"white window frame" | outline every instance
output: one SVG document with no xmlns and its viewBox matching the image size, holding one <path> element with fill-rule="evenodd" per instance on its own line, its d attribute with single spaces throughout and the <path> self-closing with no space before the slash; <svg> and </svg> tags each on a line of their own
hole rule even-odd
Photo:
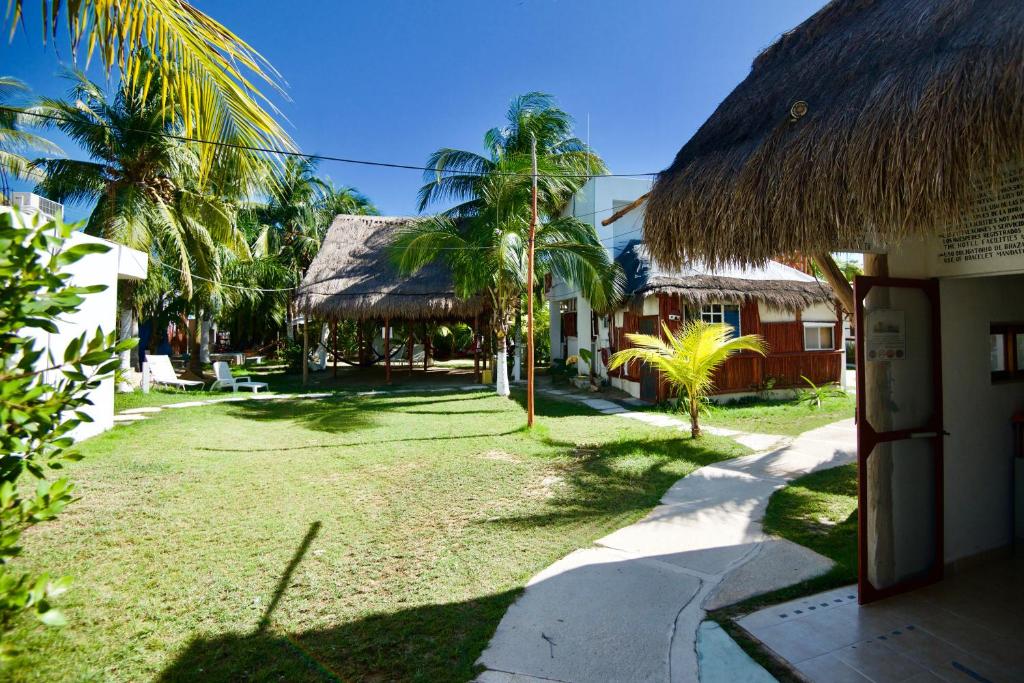
<svg viewBox="0 0 1024 683">
<path fill-rule="evenodd" d="M 805 351 L 832 351 L 836 350 L 836 343 L 835 322 L 803 322 L 803 345 Z M 807 329 L 831 329 L 831 347 L 817 347 L 813 348 L 808 346 L 807 341 Z"/>
<path fill-rule="evenodd" d="M 740 328 L 735 331 L 736 336 L 742 336 L 742 315 L 740 306 L 736 304 L 714 303 L 702 304 L 697 312 L 697 318 L 703 321 L 714 324 L 725 324 L 724 316 L 726 308 L 735 309 L 737 314 L 738 326 Z"/>
</svg>

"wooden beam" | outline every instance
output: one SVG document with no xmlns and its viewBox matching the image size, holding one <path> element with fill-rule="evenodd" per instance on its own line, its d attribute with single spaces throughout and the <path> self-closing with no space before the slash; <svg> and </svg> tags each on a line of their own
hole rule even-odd
<svg viewBox="0 0 1024 683">
<path fill-rule="evenodd" d="M 333 355 L 333 377 L 337 379 L 338 363 L 338 346 L 337 342 L 338 328 L 338 320 L 334 318 L 333 323 L 332 335 Z"/>
<path fill-rule="evenodd" d="M 844 309 L 851 314 L 854 310 L 854 297 L 852 287 L 836 263 L 831 254 L 823 252 L 812 255 L 813 260 L 829 283 L 836 297 Z"/>
<path fill-rule="evenodd" d="M 309 313 L 307 309 L 304 317 L 303 326 L 303 344 L 302 367 L 302 382 L 303 386 L 308 384 L 309 365 L 308 360 L 309 343 L 308 336 Z"/>
<path fill-rule="evenodd" d="M 390 329 L 389 318 L 385 317 L 384 322 L 384 350 L 386 374 L 386 384 L 391 384 L 391 371 L 390 336 Z"/>
<path fill-rule="evenodd" d="M 606 226 L 610 225 L 640 206 L 642 204 L 648 199 L 649 193 L 645 193 L 624 207 L 615 212 L 607 218 L 601 221 L 602 226 Z"/>
</svg>

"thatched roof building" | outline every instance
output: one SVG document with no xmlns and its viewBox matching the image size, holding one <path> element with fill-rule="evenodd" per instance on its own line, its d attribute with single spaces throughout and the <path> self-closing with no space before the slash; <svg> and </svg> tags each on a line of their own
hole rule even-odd
<svg viewBox="0 0 1024 683">
<path fill-rule="evenodd" d="M 906 236 L 936 233 L 967 212 L 979 185 L 992 185 L 1005 167 L 1024 161 L 1024 3 L 1020 0 L 835 0 L 759 55 L 750 73 L 679 152 L 672 165 L 658 176 L 647 205 L 644 236 L 654 255 L 667 264 L 677 265 L 689 257 L 701 257 L 713 265 L 735 259 L 762 263 L 776 255 L 853 249 L 868 237 L 894 243 Z"/>
<path fill-rule="evenodd" d="M 645 246 L 637 240 L 627 246 L 616 260 L 622 266 L 627 278 L 626 291 L 634 305 L 642 304 L 644 297 L 660 293 L 677 295 L 688 304 L 698 306 L 708 303 L 729 303 L 742 304 L 752 301 L 759 301 L 773 308 L 790 311 L 798 311 L 819 303 L 833 303 L 833 295 L 828 286 L 803 272 L 774 261 L 760 267 L 722 266 L 712 269 L 700 262 L 691 262 L 678 268 L 665 268 L 651 258 Z"/>
<path fill-rule="evenodd" d="M 412 276 L 400 276 L 390 259 L 389 248 L 398 230 L 412 218 L 352 215 L 338 215 L 334 220 L 316 257 L 307 272 L 299 288 L 297 302 L 301 310 L 309 310 L 317 317 L 331 319 L 390 319 L 420 320 L 470 317 L 481 311 L 480 300 L 466 300 L 456 297 L 449 271 L 440 263 L 431 264 Z"/>
</svg>

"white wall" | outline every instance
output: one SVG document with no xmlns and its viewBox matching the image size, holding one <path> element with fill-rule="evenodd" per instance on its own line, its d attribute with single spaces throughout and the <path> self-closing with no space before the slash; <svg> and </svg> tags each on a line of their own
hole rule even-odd
<svg viewBox="0 0 1024 683">
<path fill-rule="evenodd" d="M 66 272 L 71 275 L 70 284 L 77 286 L 106 285 L 105 291 L 86 295 L 78 311 L 69 316 L 64 316 L 58 323 L 59 331 L 56 335 L 38 331 L 34 336 L 38 341 L 37 348 L 42 347 L 59 362 L 71 340 L 87 332 L 91 337 L 99 326 L 104 335 L 117 331 L 117 285 L 122 261 L 129 277 L 146 276 L 146 256 L 140 252 L 76 231 L 65 243 L 65 248 L 84 243 L 102 243 L 112 248 L 104 254 L 91 254 L 66 268 Z M 71 435 L 78 441 L 113 427 L 114 401 L 114 378 L 107 378 L 88 394 L 93 405 L 81 409 L 93 418 L 94 422 L 81 424 Z M 55 381 L 61 377 L 58 370 L 45 374 L 46 381 Z"/>
<path fill-rule="evenodd" d="M 760 322 L 765 323 L 794 322 L 796 320 L 796 316 L 794 312 L 788 310 L 771 307 L 762 301 L 758 305 Z"/>
<path fill-rule="evenodd" d="M 1024 275 L 941 280 L 941 293 L 944 378 L 944 409 L 945 429 L 950 433 L 945 442 L 945 491 L 946 557 L 949 561 L 1008 544 L 1011 532 L 1013 464 L 1010 419 L 1015 411 L 1024 410 L 1024 382 L 991 384 L 989 361 L 989 325 L 993 322 L 1018 322 L 1024 320 Z"/>
</svg>

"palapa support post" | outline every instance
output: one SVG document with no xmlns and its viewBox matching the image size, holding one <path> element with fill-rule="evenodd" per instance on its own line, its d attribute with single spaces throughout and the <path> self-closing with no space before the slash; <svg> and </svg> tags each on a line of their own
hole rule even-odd
<svg viewBox="0 0 1024 683">
<path fill-rule="evenodd" d="M 385 317 L 384 322 L 384 347 L 386 378 L 386 384 L 391 384 L 391 369 L 390 338 L 390 329 L 389 318 Z"/>
<path fill-rule="evenodd" d="M 527 427 L 533 428 L 535 417 L 534 392 L 535 387 L 534 366 L 535 361 L 534 336 L 534 302 L 533 290 L 535 250 L 535 240 L 537 220 L 537 205 L 538 187 L 536 147 L 536 138 L 531 133 L 532 189 L 532 200 L 531 221 L 529 230 L 528 247 L 527 288 Z"/>
<path fill-rule="evenodd" d="M 424 353 L 423 360 L 423 369 L 425 374 L 428 370 L 428 364 L 430 345 L 430 341 L 428 333 L 428 326 L 425 321 L 423 324 L 423 349 Z"/>
<path fill-rule="evenodd" d="M 473 330 L 474 337 L 473 342 L 474 379 L 474 383 L 480 383 L 481 380 L 479 363 L 480 357 L 480 345 L 481 339 L 479 333 L 479 314 L 474 315 Z"/>
<path fill-rule="evenodd" d="M 408 366 L 410 373 L 414 370 L 414 337 L 413 326 L 410 321 L 407 325 L 408 336 L 407 347 L 407 354 Z"/>
<path fill-rule="evenodd" d="M 302 366 L 302 385 L 305 386 L 308 384 L 309 365 L 309 359 L 308 355 L 309 347 L 308 333 L 309 313 L 308 308 L 304 315 L 303 324 L 303 343 Z"/>
<path fill-rule="evenodd" d="M 358 365 L 363 366 L 365 359 L 365 348 L 363 326 L 364 328 L 364 321 L 357 321 L 357 351 Z"/>
<path fill-rule="evenodd" d="M 335 317 L 333 321 L 332 337 L 333 355 L 333 376 L 336 380 L 338 371 L 338 345 L 337 341 L 338 329 L 338 321 Z"/>
</svg>

